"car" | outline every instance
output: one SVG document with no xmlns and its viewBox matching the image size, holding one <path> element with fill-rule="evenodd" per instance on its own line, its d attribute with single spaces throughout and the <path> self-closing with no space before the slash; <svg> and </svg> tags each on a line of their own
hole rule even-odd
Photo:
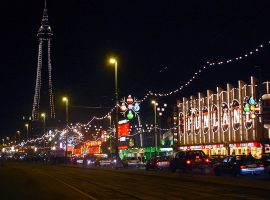
<svg viewBox="0 0 270 200">
<path fill-rule="evenodd" d="M 174 171 L 178 170 L 181 172 L 188 173 L 193 171 L 197 169 L 198 170 L 201 172 L 206 172 L 207 168 L 208 169 L 210 170 L 212 162 L 210 158 L 201 150 L 188 150 L 186 151 L 180 151 L 176 153 L 174 158 L 170 160 L 170 171 L 172 172 L 176 172 Z"/>
<path fill-rule="evenodd" d="M 212 163 L 213 166 L 214 164 L 222 161 L 226 156 L 227 155 L 212 155 L 210 156 Z"/>
<path fill-rule="evenodd" d="M 152 169 L 155 170 L 161 170 L 168 169 L 170 165 L 170 158 L 168 157 L 155 156 L 157 157 L 153 157 L 146 160 L 145 169 L 148 170 Z"/>
<path fill-rule="evenodd" d="M 96 158 L 98 157 L 92 154 L 87 154 L 89 155 L 85 155 L 85 157 L 83 159 L 83 164 L 86 166 L 92 166 L 96 165 L 96 162 L 98 158 Z"/>
<path fill-rule="evenodd" d="M 128 158 L 124 158 L 122 161 L 123 167 L 126 168 L 130 167 L 130 168 L 134 167 L 132 168 L 136 167 L 134 168 L 139 168 L 141 164 L 141 161 L 136 157 L 126 157 Z"/>
<path fill-rule="evenodd" d="M 116 162 L 115 159 L 111 158 L 101 158 L 96 161 L 96 166 L 114 166 L 112 165 Z"/>
<path fill-rule="evenodd" d="M 235 177 L 240 175 L 244 175 L 255 174 L 253 175 L 263 174 L 265 170 L 265 168 L 261 160 L 259 160 L 255 158 L 250 155 L 233 155 L 225 157 L 221 162 L 216 163 L 213 167 L 214 173 L 214 174 L 218 176 L 224 174 L 229 174 Z"/>
<path fill-rule="evenodd" d="M 270 173 L 269 169 L 270 163 L 270 153 L 264 153 L 266 154 L 262 154 L 261 160 L 266 170 L 266 171 Z"/>
</svg>

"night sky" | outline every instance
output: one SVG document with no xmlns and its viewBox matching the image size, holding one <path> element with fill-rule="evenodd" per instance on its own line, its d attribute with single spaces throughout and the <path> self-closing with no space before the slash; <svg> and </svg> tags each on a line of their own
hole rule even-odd
<svg viewBox="0 0 270 200">
<path fill-rule="evenodd" d="M 109 109 L 94 110 L 83 108 L 87 106 L 94 106 L 111 107 L 114 103 L 114 70 L 107 62 L 109 55 L 116 55 L 119 61 L 119 83 L 120 97 L 131 94 L 139 98 L 145 95 L 147 91 L 166 92 L 176 89 L 191 77 L 193 73 L 208 61 L 233 58 L 244 54 L 254 49 L 259 45 L 270 40 L 270 4 L 265 1 L 217 1 L 185 1 L 146 1 L 139 0 L 127 1 L 77 0 L 57 1 L 48 0 L 48 10 L 49 20 L 53 31 L 52 54 L 53 78 L 57 119 L 64 120 L 64 108 L 61 98 L 64 94 L 70 97 L 71 109 L 71 120 L 88 122 L 94 114 L 104 115 Z M 1 5 L 0 20 L 1 28 L 0 35 L 1 39 L 0 70 L 1 105 L 0 118 L 0 136 L 10 135 L 23 128 L 23 116 L 31 116 L 36 75 L 38 42 L 36 35 L 41 21 L 44 5 L 44 0 L 2 0 Z M 240 79 L 248 82 L 251 75 L 257 76 L 259 71 L 253 66 L 260 66 L 263 73 L 263 80 L 270 80 L 270 45 L 257 54 L 240 62 L 219 66 L 205 72 L 181 93 L 165 98 L 160 98 L 159 101 L 168 102 L 171 106 L 176 104 L 177 99 L 210 89 L 215 90 L 216 86 L 226 87 L 227 82 L 234 84 Z M 149 110 L 151 97 L 142 104 L 142 109 Z M 46 92 L 47 88 L 44 84 L 42 89 Z M 43 78 L 48 74 L 43 73 Z"/>
</svg>

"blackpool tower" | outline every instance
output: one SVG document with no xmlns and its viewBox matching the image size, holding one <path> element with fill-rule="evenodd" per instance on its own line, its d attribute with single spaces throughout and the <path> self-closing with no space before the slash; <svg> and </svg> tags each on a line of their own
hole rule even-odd
<svg viewBox="0 0 270 200">
<path fill-rule="evenodd" d="M 51 54 L 51 42 L 53 34 L 48 19 L 46 0 L 45 1 L 45 3 L 43 15 L 40 28 L 39 29 L 37 34 L 38 40 L 38 57 L 37 68 L 36 79 L 34 97 L 32 112 L 32 120 L 35 121 L 39 120 L 40 116 L 40 103 L 41 97 L 43 93 L 41 93 L 41 87 L 43 82 L 45 82 L 44 80 L 48 83 L 48 94 L 46 91 L 46 95 L 49 102 L 47 102 L 48 106 L 50 109 L 47 116 L 54 120 L 55 116 L 54 98 L 53 91 L 52 75 Z M 42 72 L 47 72 L 48 74 L 48 78 L 46 77 L 42 82 Z"/>
</svg>

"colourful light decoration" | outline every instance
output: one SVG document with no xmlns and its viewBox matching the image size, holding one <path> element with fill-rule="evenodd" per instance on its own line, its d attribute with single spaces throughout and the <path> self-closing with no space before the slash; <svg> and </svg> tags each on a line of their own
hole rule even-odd
<svg viewBox="0 0 270 200">
<path fill-rule="evenodd" d="M 234 130 L 238 130 L 240 127 L 240 105 L 238 101 L 237 100 L 233 100 L 232 104 L 233 120 L 233 128 Z"/>
<path fill-rule="evenodd" d="M 203 133 L 206 134 L 208 133 L 209 127 L 209 122 L 208 111 L 207 107 L 203 107 L 202 112 L 203 120 L 202 124 L 203 122 Z"/>
<path fill-rule="evenodd" d="M 229 124 L 229 113 L 228 104 L 226 103 L 222 103 L 222 111 L 221 115 L 222 129 L 224 132 L 228 130 Z"/>
<path fill-rule="evenodd" d="M 180 136 L 183 136 L 184 132 L 184 124 L 185 122 L 184 115 L 181 111 L 179 114 L 179 126 Z"/>
<path fill-rule="evenodd" d="M 140 100 L 139 102 L 136 98 L 132 98 L 131 94 L 130 96 L 129 94 L 127 99 L 123 98 L 121 101 L 121 104 L 120 109 L 121 113 L 125 116 L 130 120 L 134 118 L 135 115 L 135 117 L 139 114 L 140 108 Z"/>
<path fill-rule="evenodd" d="M 257 103 L 253 97 L 246 96 L 243 101 L 244 108 L 245 120 L 245 125 L 246 129 L 250 129 L 251 128 L 253 124 L 252 119 L 254 119 L 256 118 L 256 114 L 259 114 L 260 112 L 260 105 L 258 104 Z"/>
<path fill-rule="evenodd" d="M 127 115 L 127 117 L 129 120 L 133 119 L 134 116 L 131 110 L 130 109 Z"/>
<path fill-rule="evenodd" d="M 211 112 L 212 116 L 212 130 L 213 132 L 217 132 L 218 128 L 218 109 L 216 105 L 213 105 L 212 108 Z"/>
</svg>

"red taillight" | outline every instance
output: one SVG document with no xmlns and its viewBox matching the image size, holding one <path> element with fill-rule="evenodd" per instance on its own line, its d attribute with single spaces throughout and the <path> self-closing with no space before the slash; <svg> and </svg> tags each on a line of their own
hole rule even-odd
<svg viewBox="0 0 270 200">
<path fill-rule="evenodd" d="M 159 162 L 154 163 L 156 164 L 157 167 L 159 164 Z"/>
<path fill-rule="evenodd" d="M 205 162 L 210 163 L 211 161 L 211 160 L 207 158 L 206 157 Z"/>
<path fill-rule="evenodd" d="M 186 164 L 191 164 L 191 162 L 192 161 L 188 160 L 187 159 Z"/>
<path fill-rule="evenodd" d="M 240 168 L 242 169 L 247 168 L 247 166 L 241 165 Z"/>
<path fill-rule="evenodd" d="M 259 164 L 259 167 L 264 167 L 264 165 L 263 164 Z"/>
</svg>

